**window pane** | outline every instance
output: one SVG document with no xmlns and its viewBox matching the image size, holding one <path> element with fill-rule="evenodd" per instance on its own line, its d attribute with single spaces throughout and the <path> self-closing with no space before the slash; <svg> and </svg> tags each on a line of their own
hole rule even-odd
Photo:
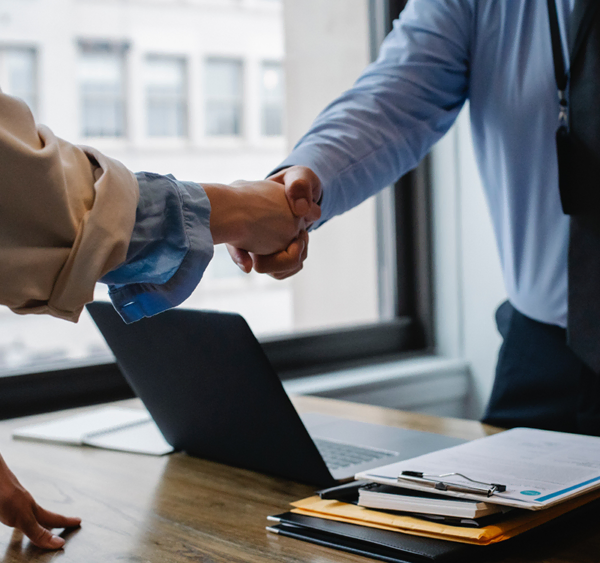
<svg viewBox="0 0 600 563">
<path fill-rule="evenodd" d="M 34 49 L 9 47 L 7 48 L 0 48 L 0 85 L 5 93 L 18 97 L 25 101 L 35 116 L 37 109 L 36 66 L 36 53 Z"/>
<path fill-rule="evenodd" d="M 206 61 L 206 122 L 208 135 L 227 135 L 236 136 L 241 134 L 242 127 L 243 93 L 242 74 L 243 70 L 242 63 L 236 60 L 217 59 Z"/>
<path fill-rule="evenodd" d="M 284 99 L 283 76 L 282 68 L 280 63 L 267 62 L 262 64 L 261 75 L 262 113 L 262 134 L 268 136 L 283 135 L 283 121 Z"/>
<path fill-rule="evenodd" d="M 124 91 L 124 79 L 123 56 L 121 50 L 105 46 L 97 47 L 82 47 L 79 57 L 79 82 L 80 88 L 82 135 L 86 137 L 120 137 L 124 135 L 125 108 Z"/>
<path fill-rule="evenodd" d="M 147 57 L 145 64 L 145 75 L 148 135 L 160 137 L 183 137 L 186 133 L 186 119 L 187 105 L 186 94 L 185 61 L 177 58 L 159 57 Z"/>
</svg>

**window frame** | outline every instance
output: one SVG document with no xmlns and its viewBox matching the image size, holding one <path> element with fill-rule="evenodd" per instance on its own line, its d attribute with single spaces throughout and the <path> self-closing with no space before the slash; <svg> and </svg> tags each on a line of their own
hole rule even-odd
<svg viewBox="0 0 600 563">
<path fill-rule="evenodd" d="M 150 130 L 150 103 L 152 96 L 149 96 L 148 83 L 144 82 L 143 90 L 144 108 L 144 135 L 146 139 L 163 141 L 167 139 L 170 140 L 184 140 L 189 139 L 190 133 L 190 128 L 187 119 L 190 113 L 189 70 L 190 63 L 186 55 L 156 52 L 147 52 L 142 57 L 142 63 L 145 67 L 150 61 L 165 61 L 174 62 L 178 64 L 182 73 L 182 90 L 180 99 L 176 100 L 181 103 L 182 115 L 184 119 L 181 134 L 153 134 Z"/>
<path fill-rule="evenodd" d="M 39 79 L 39 74 L 40 60 L 39 49 L 37 45 L 26 42 L 20 42 L 2 41 L 0 44 L 0 77 L 5 73 L 7 64 L 6 55 L 8 51 L 27 51 L 32 55 L 33 87 L 32 98 L 33 106 L 29 105 L 30 109 L 34 116 L 39 116 L 40 110 Z"/>
<path fill-rule="evenodd" d="M 85 121 L 83 108 L 87 98 L 83 90 L 83 86 L 79 75 L 77 81 L 79 104 L 79 136 L 86 141 L 99 139 L 104 140 L 124 140 L 129 138 L 129 125 L 128 120 L 129 116 L 128 91 L 128 53 L 130 49 L 129 43 L 120 41 L 78 39 L 77 44 L 78 49 L 77 56 L 77 66 L 82 64 L 82 56 L 95 51 L 99 53 L 104 52 L 114 55 L 119 65 L 120 81 L 118 99 L 121 116 L 121 130 L 116 134 L 89 134 L 87 130 L 88 126 Z"/>
<path fill-rule="evenodd" d="M 378 236 L 379 277 L 386 282 L 379 285 L 382 320 L 376 324 L 261 339 L 261 343 L 276 372 L 283 381 L 357 366 L 433 354 L 433 306 L 431 250 L 431 184 L 429 174 L 429 160 L 427 157 L 417 168 L 404 176 L 391 188 L 378 195 L 377 216 L 378 224 L 384 226 Z M 9 418 L 130 398 L 135 395 L 113 362 L 0 377 L 0 419 Z M 376 54 L 379 43 L 405 4 L 407 0 L 369 0 L 371 20 L 372 56 Z"/>
<path fill-rule="evenodd" d="M 247 60 L 239 56 L 208 55 L 204 60 L 204 80 L 208 82 L 209 65 L 213 63 L 231 63 L 239 68 L 239 78 L 241 89 L 239 99 L 235 98 L 236 110 L 240 112 L 238 116 L 239 122 L 239 128 L 237 132 L 231 133 L 216 133 L 210 132 L 209 121 L 208 117 L 210 113 L 209 104 L 214 102 L 208 95 L 206 86 L 204 90 L 204 117 L 205 121 L 204 132 L 204 136 L 207 140 L 220 139 L 242 139 L 246 137 L 246 129 L 245 125 L 246 111 L 244 100 L 246 87 L 245 78 L 247 71 Z"/>
<path fill-rule="evenodd" d="M 267 115 L 266 114 L 269 104 L 264 97 L 264 93 L 262 81 L 265 78 L 263 73 L 267 67 L 277 67 L 280 74 L 281 83 L 285 93 L 285 87 L 284 66 L 282 61 L 271 59 L 262 59 L 260 63 L 261 95 L 260 93 L 260 136 L 269 139 L 281 137 L 285 136 L 285 126 L 284 107 L 283 96 L 279 107 L 280 111 L 280 131 L 277 133 L 266 133 Z"/>
</svg>

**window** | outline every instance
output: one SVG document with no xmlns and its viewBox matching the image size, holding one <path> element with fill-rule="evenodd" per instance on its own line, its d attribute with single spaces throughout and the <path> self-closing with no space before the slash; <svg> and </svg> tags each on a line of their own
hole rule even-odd
<svg viewBox="0 0 600 563">
<path fill-rule="evenodd" d="M 125 94 L 124 49 L 122 45 L 104 44 L 91 44 L 81 43 L 79 57 L 79 83 L 81 106 L 81 134 L 85 137 L 123 137 L 125 133 Z"/>
<path fill-rule="evenodd" d="M 37 112 L 37 88 L 36 65 L 36 51 L 32 48 L 10 47 L 0 47 L 0 84 L 4 92 L 13 96 L 20 98 L 25 101 L 35 115 Z"/>
<path fill-rule="evenodd" d="M 280 63 L 272 62 L 263 62 L 261 69 L 261 88 L 262 116 L 261 131 L 264 136 L 277 136 L 283 134 L 284 91 L 282 67 Z"/>
<path fill-rule="evenodd" d="M 205 90 L 206 102 L 206 116 L 207 134 L 213 136 L 238 136 L 242 134 L 243 105 L 243 66 L 241 61 L 224 59 L 209 59 L 206 63 Z"/>
<path fill-rule="evenodd" d="M 185 60 L 180 58 L 161 56 L 148 56 L 145 61 L 145 80 L 148 135 L 154 137 L 182 137 L 186 135 L 187 112 L 186 79 L 186 67 Z"/>
<path fill-rule="evenodd" d="M 216 3 L 208 0 L 189 2 L 119 2 L 111 4 L 111 18 L 106 18 L 106 3 L 75 0 L 44 0 L 78 14 L 82 9 L 93 27 L 78 28 L 79 20 L 56 20 L 54 32 L 43 37 L 37 49 L 45 53 L 36 94 L 35 51 L 22 49 L 21 69 L 32 69 L 22 95 L 41 105 L 70 141 L 79 132 L 104 152 L 132 169 L 171 174 L 183 180 L 229 183 L 240 178 L 263 178 L 278 165 L 324 106 L 351 85 L 370 59 L 368 16 L 384 21 L 384 0 L 344 3 L 298 0 L 270 1 Z M 426 176 L 416 174 L 404 179 L 402 187 L 378 202 L 370 200 L 312 233 L 308 260 L 302 273 L 282 282 L 257 274 L 243 275 L 232 262 L 225 247 L 220 246 L 199 287 L 183 306 L 241 312 L 265 345 L 267 353 L 284 377 L 321 370 L 324 366 L 423 348 L 428 341 L 427 228 L 419 215 L 419 230 L 413 219 L 428 204 L 417 184 L 427 185 Z M 123 382 L 102 339 L 87 315 L 76 325 L 42 316 L 17 316 L 0 307 L 0 417 L 9 403 L 31 409 L 32 399 L 19 385 L 41 390 L 39 409 L 48 408 L 48 397 L 55 397 L 54 407 L 64 405 L 66 386 L 56 387 L 54 381 L 68 381 L 75 401 L 102 400 L 124 393 Z M 28 10 L 26 18 L 12 18 L 5 32 L 28 41 L 32 31 L 44 23 Z M 6 88 L 6 49 L 0 49 L 0 76 Z M 105 287 L 99 283 L 96 298 L 107 299 Z M 80 39 L 92 29 L 95 37 L 113 40 Z M 111 143 L 111 139 L 127 136 L 127 143 Z M 185 147 L 171 140 L 185 137 Z"/>
</svg>

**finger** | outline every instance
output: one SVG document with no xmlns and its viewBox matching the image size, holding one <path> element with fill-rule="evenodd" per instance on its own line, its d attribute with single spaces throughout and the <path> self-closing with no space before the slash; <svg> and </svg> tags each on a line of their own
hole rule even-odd
<svg viewBox="0 0 600 563">
<path fill-rule="evenodd" d="M 303 239 L 305 242 L 305 246 L 301 256 L 301 259 L 302 265 L 308 256 L 308 252 L 309 236 L 307 231 L 303 231 L 299 234 Z"/>
<path fill-rule="evenodd" d="M 318 221 L 321 217 L 321 212 L 322 214 L 321 208 L 318 204 L 313 202 L 310 207 L 309 212 L 304 216 L 304 220 L 307 228 L 311 226 L 315 221 Z"/>
<path fill-rule="evenodd" d="M 292 270 L 284 272 L 279 272 L 268 274 L 275 279 L 282 280 L 292 276 L 303 270 L 304 262 L 307 258 L 308 254 L 308 244 L 309 240 L 308 233 L 304 231 L 300 233 L 299 238 L 302 238 L 305 242 L 305 246 L 300 258 L 300 265 Z"/>
<path fill-rule="evenodd" d="M 49 530 L 40 525 L 37 521 L 32 511 L 23 519 L 21 525 L 17 526 L 31 541 L 35 546 L 45 549 L 59 549 L 64 545 L 65 541 L 64 539 L 52 534 Z"/>
<path fill-rule="evenodd" d="M 81 519 L 74 517 L 66 517 L 49 511 L 37 505 L 34 507 L 34 514 L 40 524 L 46 528 L 50 529 L 55 528 L 70 528 L 79 526 L 81 523 Z"/>
<path fill-rule="evenodd" d="M 290 271 L 286 272 L 272 274 L 268 274 L 272 277 L 280 281 L 288 278 L 296 274 L 302 270 L 303 268 L 303 264 L 301 264 L 301 265 L 294 269 Z"/>
<path fill-rule="evenodd" d="M 287 249 L 275 254 L 266 256 L 252 255 L 254 268 L 257 273 L 266 273 L 270 274 L 287 272 L 296 268 L 300 265 L 302 254 L 304 251 L 306 244 L 302 238 L 297 238 L 291 243 Z"/>
<path fill-rule="evenodd" d="M 242 249 L 237 248 L 231 245 L 227 244 L 226 246 L 229 253 L 232 259 L 238 266 L 243 272 L 248 273 L 252 270 L 253 262 L 252 258 L 248 252 Z"/>
</svg>

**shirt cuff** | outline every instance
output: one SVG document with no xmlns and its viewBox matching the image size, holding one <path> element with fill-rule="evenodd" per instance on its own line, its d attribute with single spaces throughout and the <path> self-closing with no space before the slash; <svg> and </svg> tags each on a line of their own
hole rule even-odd
<svg viewBox="0 0 600 563">
<path fill-rule="evenodd" d="M 140 200 L 136 214 L 136 222 L 125 262 L 99 280 L 109 285 L 109 295 L 117 311 L 125 322 L 129 323 L 157 314 L 182 303 L 198 285 L 214 253 L 213 241 L 210 229 L 210 203 L 203 188 L 198 183 L 177 181 L 172 175 L 165 176 L 144 172 L 136 173 L 140 189 Z"/>
</svg>

